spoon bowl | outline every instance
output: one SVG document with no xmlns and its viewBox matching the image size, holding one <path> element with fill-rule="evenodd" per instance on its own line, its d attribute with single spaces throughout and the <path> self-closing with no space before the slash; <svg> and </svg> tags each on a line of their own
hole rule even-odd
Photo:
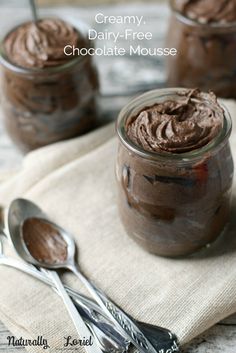
<svg viewBox="0 0 236 353">
<path fill-rule="evenodd" d="M 39 217 L 44 218 L 44 214 L 38 206 L 31 202 L 27 200 L 19 198 L 13 201 L 10 206 L 7 213 L 7 230 L 8 236 L 14 248 L 21 258 L 25 259 L 28 262 L 34 261 L 28 251 L 26 251 L 26 247 L 22 241 L 21 228 L 22 224 L 26 219 L 34 217 Z"/>
<path fill-rule="evenodd" d="M 31 263 L 37 266 L 44 267 L 49 269 L 54 270 L 61 268 L 69 267 L 74 264 L 74 258 L 76 249 L 75 244 L 72 237 L 62 228 L 48 219 L 46 215 L 42 211 L 39 207 L 32 202 L 24 199 L 17 199 L 12 202 L 8 211 L 8 232 L 10 235 L 11 243 L 12 241 L 14 247 L 20 256 L 22 258 L 26 261 Z M 65 242 L 67 247 L 67 257 L 65 261 L 58 261 L 54 263 L 43 261 L 38 260 L 32 256 L 28 248 L 24 239 L 23 231 L 22 231 L 24 223 L 30 219 L 36 219 L 52 227 L 58 232 Z"/>
<path fill-rule="evenodd" d="M 28 261 L 37 266 L 44 267 L 51 270 L 56 270 L 62 268 L 70 268 L 74 263 L 74 259 L 76 250 L 74 241 L 73 241 L 71 236 L 62 228 L 48 219 L 43 218 L 39 215 L 24 220 L 19 224 L 18 233 L 20 233 L 21 243 L 22 247 L 21 251 L 24 252 L 24 258 Z M 24 238 L 24 233 L 23 231 L 25 222 L 29 221 L 27 220 L 37 221 L 41 222 L 55 230 L 56 233 L 60 235 L 60 237 L 64 240 L 66 248 L 66 257 L 64 260 L 58 259 L 53 263 L 45 259 L 41 260 L 36 258 L 32 256 L 27 246 L 27 243 Z"/>
</svg>

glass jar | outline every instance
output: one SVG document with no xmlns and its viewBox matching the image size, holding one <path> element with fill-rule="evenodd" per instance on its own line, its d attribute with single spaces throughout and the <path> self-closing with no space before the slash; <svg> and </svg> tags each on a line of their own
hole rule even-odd
<svg viewBox="0 0 236 353">
<path fill-rule="evenodd" d="M 2 43 L 0 60 L 2 67 L 1 89 L 2 93 L 2 103 L 4 120 L 4 124 L 9 135 L 15 144 L 24 152 L 49 144 L 62 140 L 77 136 L 86 132 L 96 126 L 98 114 L 97 103 L 97 95 L 99 86 L 97 70 L 92 61 L 90 56 L 83 56 L 74 57 L 66 63 L 62 65 L 48 68 L 23 68 L 11 63 L 9 59 L 5 56 Z"/>
<path fill-rule="evenodd" d="M 236 23 L 214 23 L 202 24 L 192 20 L 177 12 L 172 7 L 172 14 L 167 35 L 167 46 L 177 48 L 177 56 L 169 56 L 167 59 L 167 82 L 169 87 L 180 87 L 199 88 L 204 91 L 213 90 L 216 95 L 220 97 L 231 98 L 236 98 Z"/>
<path fill-rule="evenodd" d="M 146 93 L 135 99 L 122 109 L 118 117 L 117 130 L 119 141 L 116 170 L 116 175 L 118 186 L 118 202 L 121 219 L 128 234 L 147 251 L 158 255 L 174 257 L 192 253 L 215 240 L 223 230 L 228 220 L 230 208 L 230 201 L 233 173 L 233 164 L 229 142 L 229 138 L 231 130 L 231 117 L 224 107 L 225 116 L 224 125 L 219 135 L 205 146 L 195 150 L 181 154 L 148 152 L 132 143 L 126 134 L 125 127 L 126 119 L 131 116 L 135 116 L 143 109 L 166 100 L 175 98 L 179 89 L 160 89 Z"/>
</svg>

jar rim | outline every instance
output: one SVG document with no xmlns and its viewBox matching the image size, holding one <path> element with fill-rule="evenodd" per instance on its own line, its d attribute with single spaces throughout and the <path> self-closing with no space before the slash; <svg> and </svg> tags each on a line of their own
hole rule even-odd
<svg viewBox="0 0 236 353">
<path fill-rule="evenodd" d="M 125 123 L 128 117 L 135 115 L 134 110 L 136 110 L 136 114 L 144 108 L 155 104 L 155 99 L 159 98 L 169 97 L 176 95 L 180 92 L 186 92 L 190 89 L 177 87 L 179 88 L 167 88 L 151 90 L 135 98 L 122 108 L 118 116 L 116 124 L 116 130 L 119 138 L 122 143 L 127 149 L 143 158 L 151 160 L 161 160 L 167 162 L 188 162 L 202 158 L 202 155 L 213 150 L 218 147 L 228 139 L 231 133 L 232 127 L 232 120 L 229 112 L 221 101 L 220 104 L 224 111 L 224 120 L 223 127 L 217 136 L 205 145 L 197 149 L 191 151 L 180 153 L 175 153 L 163 151 L 159 152 L 146 151 L 141 147 L 132 142 L 128 137 L 125 130 Z"/>
<path fill-rule="evenodd" d="M 85 56 L 79 56 L 72 58 L 66 62 L 62 64 L 54 66 L 41 68 L 33 68 L 23 67 L 16 64 L 12 62 L 6 54 L 5 50 L 4 49 L 4 41 L 7 36 L 13 31 L 19 27 L 23 24 L 27 22 L 28 21 L 23 21 L 13 28 L 7 32 L 1 40 L 0 45 L 0 63 L 5 67 L 10 70 L 19 74 L 31 74 L 29 73 L 36 74 L 51 74 L 49 73 L 55 74 L 68 69 L 79 63 L 82 64 L 85 60 L 89 59 Z M 78 32 L 78 29 L 74 27 L 75 28 Z M 51 17 L 49 18 L 53 18 L 55 17 Z"/>
<path fill-rule="evenodd" d="M 173 4 L 173 0 L 171 1 L 170 2 L 170 6 L 172 11 L 181 22 L 187 25 L 202 28 L 221 29 L 236 29 L 236 21 L 230 22 L 216 22 L 202 23 L 196 20 L 190 18 L 186 16 L 179 11 L 175 9 Z"/>
</svg>

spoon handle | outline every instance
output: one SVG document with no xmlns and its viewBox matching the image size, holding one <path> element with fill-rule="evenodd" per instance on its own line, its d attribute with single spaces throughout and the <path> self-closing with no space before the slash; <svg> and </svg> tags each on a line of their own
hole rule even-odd
<svg viewBox="0 0 236 353">
<path fill-rule="evenodd" d="M 89 340 L 91 336 L 92 337 L 91 333 L 84 322 L 82 318 L 76 309 L 74 305 L 66 291 L 61 281 L 59 276 L 56 271 L 47 271 L 55 285 L 65 305 L 70 316 L 79 335 L 81 339 Z M 102 353 L 102 351 L 96 344 L 95 346 L 93 341 L 91 346 L 84 346 L 85 350 L 89 353 Z"/>
<path fill-rule="evenodd" d="M 76 266 L 70 267 L 70 268 L 74 273 L 82 282 L 87 288 L 91 294 L 94 298 L 110 319 L 114 322 L 121 332 L 128 340 L 132 342 L 137 349 L 141 352 L 146 353 L 157 353 L 157 351 L 132 319 L 122 310 L 115 304 L 99 289 L 93 284 L 80 272 Z"/>
<path fill-rule="evenodd" d="M 33 21 L 36 23 L 38 20 L 37 11 L 36 7 L 35 0 L 30 0 L 30 5 L 33 18 Z"/>
<path fill-rule="evenodd" d="M 93 331 L 94 335 L 96 334 L 95 338 L 100 344 L 102 351 L 116 353 L 126 352 L 128 348 L 129 344 L 119 333 L 115 326 L 111 324 L 105 316 L 100 307 L 95 303 L 88 298 L 83 296 L 74 290 L 64 284 L 65 289 L 73 300 L 78 311 L 79 311 L 86 323 L 90 328 L 95 328 Z M 1 249 L 0 251 L 0 266 L 3 265 L 14 268 L 34 277 L 35 278 L 48 285 L 54 287 L 52 288 L 56 290 L 55 285 L 49 277 L 44 273 L 38 270 L 34 267 L 21 261 L 11 258 L 9 258 L 1 254 Z M 102 344 L 108 342 L 106 341 L 110 341 L 109 346 L 112 347 L 110 350 L 105 345 L 102 349 Z M 0 250 L 1 248 L 1 240 L 0 242 Z"/>
</svg>

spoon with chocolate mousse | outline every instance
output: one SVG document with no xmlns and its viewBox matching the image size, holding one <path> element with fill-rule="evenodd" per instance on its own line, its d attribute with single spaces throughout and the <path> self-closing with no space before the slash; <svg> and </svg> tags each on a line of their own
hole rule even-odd
<svg viewBox="0 0 236 353">
<path fill-rule="evenodd" d="M 128 351 L 129 342 L 123 338 L 113 325 L 102 312 L 100 307 L 90 299 L 80 294 L 80 293 L 65 285 L 66 290 L 72 299 L 77 309 L 83 318 L 86 324 L 91 331 L 96 342 L 100 347 L 103 352 L 110 353 L 123 353 Z M 0 218 L 0 267 L 3 265 L 20 271 L 34 278 L 51 287 L 56 291 L 55 285 L 49 277 L 39 269 L 22 261 L 9 256 L 5 252 L 5 243 L 9 238 L 8 234 L 3 229 L 5 224 L 2 224 Z M 164 335 L 162 339 L 166 339 Z"/>
<path fill-rule="evenodd" d="M 45 214 L 35 205 L 31 202 L 23 199 L 17 199 L 12 202 L 9 210 L 8 219 L 8 228 L 11 239 L 15 248 L 20 256 L 26 261 L 34 265 L 52 270 L 63 269 L 71 270 L 83 283 L 106 315 L 115 325 L 124 338 L 131 342 L 140 352 L 147 353 L 170 352 L 179 352 L 177 337 L 168 330 L 149 325 L 144 326 L 130 317 L 104 294 L 101 290 L 91 283 L 79 269 L 75 262 L 74 258 L 76 249 L 75 244 L 72 238 L 65 230 L 49 220 Z M 162 335 L 162 340 L 157 339 Z M 53 277 L 56 271 L 52 271 Z"/>
<path fill-rule="evenodd" d="M 31 264 L 51 270 L 47 272 L 55 286 L 64 303 L 66 308 L 81 339 L 84 343 L 84 347 L 87 353 L 101 353 L 103 352 L 93 339 L 93 336 L 79 313 L 63 285 L 57 272 L 52 270 L 62 267 L 59 265 L 67 260 L 69 250 L 69 237 L 60 230 L 55 227 L 48 221 L 35 216 L 35 210 L 32 203 L 21 199 L 17 199 L 11 205 L 8 214 L 8 227 L 10 238 L 15 249 L 22 259 Z M 43 217 L 43 213 L 39 213 L 38 216 Z"/>
</svg>

